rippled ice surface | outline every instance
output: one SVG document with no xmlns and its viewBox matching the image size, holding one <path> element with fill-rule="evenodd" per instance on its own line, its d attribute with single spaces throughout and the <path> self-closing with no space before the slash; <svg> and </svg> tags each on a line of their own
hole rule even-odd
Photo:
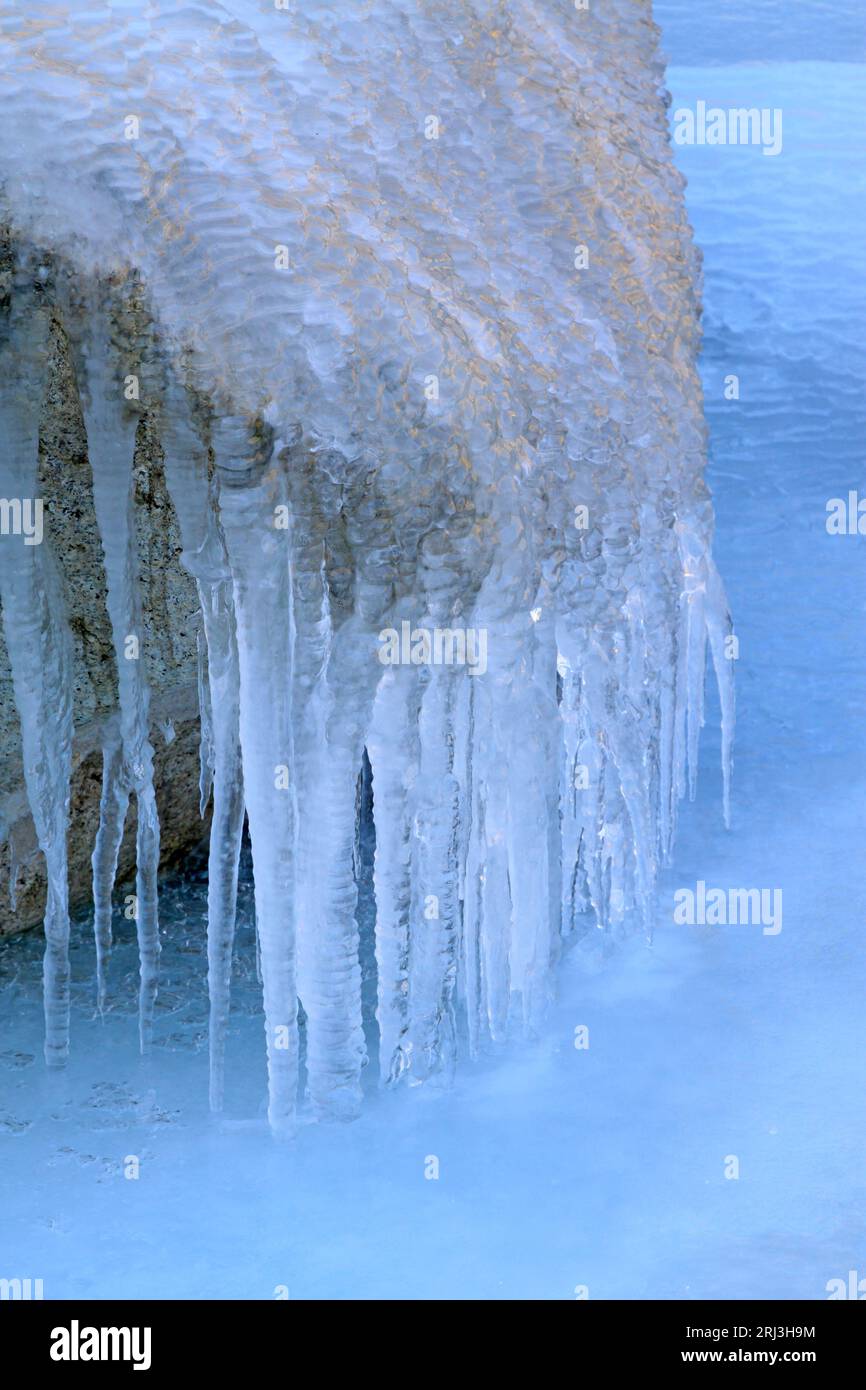
<svg viewBox="0 0 866 1390">
<path fill-rule="evenodd" d="M 288 1147 L 266 1133 L 260 1008 L 248 882 L 243 885 L 224 1121 L 216 1127 L 206 1115 L 205 883 L 192 875 L 163 892 L 164 965 L 153 1059 L 137 1058 L 136 959 L 131 924 L 119 923 L 110 1012 L 101 1024 L 92 1014 L 93 951 L 85 922 L 75 932 L 72 1060 L 64 1077 L 41 1068 L 40 941 L 34 936 L 0 945 L 0 1159 L 4 1205 L 0 1225 L 0 1275 L 44 1278 L 46 1296 L 272 1297 L 277 1284 L 302 1297 L 572 1297 L 576 1284 L 589 1284 L 591 1297 L 817 1297 L 850 1268 L 866 1269 L 863 1066 L 866 1049 L 866 890 L 863 853 L 866 564 L 862 540 L 825 535 L 825 501 L 863 483 L 864 288 L 860 236 L 863 220 L 861 66 L 778 62 L 766 68 L 672 69 L 674 107 L 695 102 L 784 107 L 785 149 L 775 161 L 748 149 L 682 149 L 695 233 L 707 256 L 705 384 L 712 435 L 718 550 L 741 640 L 735 818 L 729 837 L 720 830 L 715 710 L 710 707 L 698 804 L 683 814 L 676 866 L 662 886 L 654 949 L 634 943 L 609 962 L 572 952 L 559 975 L 559 1000 L 542 1043 L 465 1067 L 452 1094 L 375 1098 L 352 1127 L 309 1127 Z M 690 929 L 671 924 L 672 892 L 699 879 L 723 886 L 781 886 L 785 926 L 775 938 L 750 927 Z M 741 402 L 724 402 L 721 381 L 729 371 L 741 376 Z M 590 1051 L 572 1047 L 577 1024 L 590 1026 Z M 740 1180 L 724 1180 L 724 1158 L 739 1156 Z M 139 1181 L 123 1178 L 126 1156 L 140 1158 Z M 439 1158 L 439 1181 L 424 1180 L 429 1155 Z"/>
</svg>

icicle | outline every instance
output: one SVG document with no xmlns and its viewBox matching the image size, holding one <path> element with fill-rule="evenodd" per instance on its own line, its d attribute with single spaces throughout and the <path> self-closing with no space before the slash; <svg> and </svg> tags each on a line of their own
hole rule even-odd
<svg viewBox="0 0 866 1390">
<path fill-rule="evenodd" d="M 659 850 L 661 861 L 667 863 L 671 855 L 676 824 L 676 800 L 675 796 L 676 778 L 675 725 L 676 713 L 676 644 L 675 637 L 670 640 L 663 669 L 659 672 L 660 690 L 660 710 L 658 751 L 659 773 Z"/>
<path fill-rule="evenodd" d="M 382 1084 L 389 1085 L 400 1079 L 409 1064 L 407 1053 L 409 944 L 411 905 L 409 782 L 414 779 L 417 756 L 417 677 L 412 668 L 391 667 L 382 678 L 376 698 L 368 746 L 373 772 L 373 805 L 376 834 L 374 881 L 376 904 L 376 944 L 380 1073 Z"/>
<path fill-rule="evenodd" d="M 557 665 L 561 687 L 560 711 L 563 739 L 560 809 L 562 896 L 561 929 L 564 937 L 577 928 L 579 916 L 591 909 L 597 898 L 590 891 L 598 827 L 598 790 L 602 761 L 597 744 L 588 734 L 586 710 L 584 704 L 584 682 L 563 652 L 558 652 Z"/>
<path fill-rule="evenodd" d="M 450 1081 L 455 1062 L 456 1037 L 452 999 L 457 965 L 457 875 L 456 842 L 459 789 L 452 767 L 452 741 L 455 674 L 450 667 L 433 665 L 422 697 L 419 721 L 420 754 L 413 827 L 413 916 L 411 932 L 409 998 L 413 1080 L 438 1076 Z"/>
<path fill-rule="evenodd" d="M 214 758 L 214 798 L 208 870 L 208 973 L 210 1001 L 210 1102 L 212 1110 L 222 1109 L 225 1037 L 227 1028 L 237 897 L 238 871 L 244 816 L 244 796 L 239 727 L 239 678 L 234 609 L 230 584 L 221 580 L 208 594 L 202 585 L 209 658 L 208 662 L 212 707 L 214 711 L 213 736 Z"/>
<path fill-rule="evenodd" d="M 100 306 L 90 319 L 90 333 L 83 346 L 85 367 L 84 416 L 94 483 L 94 496 L 106 563 L 110 612 L 117 651 L 124 793 L 135 794 L 137 812 L 135 917 L 140 959 L 139 1034 L 142 1053 L 150 1047 L 158 979 L 159 945 L 158 908 L 159 824 L 153 780 L 153 752 L 149 739 L 149 692 L 141 661 L 144 633 L 132 559 L 135 521 L 132 515 L 132 465 L 138 417 L 125 407 L 123 386 L 126 367 L 138 359 L 122 360 L 130 330 L 123 319 L 111 319 Z M 106 943 L 106 916 L 116 860 L 115 844 L 122 829 L 116 768 L 109 773 L 111 789 L 101 808 L 106 818 L 100 828 L 94 860 L 94 901 L 98 904 L 97 951 L 104 958 Z M 104 971 L 99 985 L 104 993 Z"/>
<path fill-rule="evenodd" d="M 708 548 L 697 527 L 681 521 L 677 526 L 684 576 L 685 630 L 685 694 L 688 710 L 688 751 L 690 796 L 694 799 L 697 774 L 698 744 L 699 733 L 704 721 L 704 693 L 707 638 L 710 645 L 722 712 L 722 740 L 723 808 L 725 825 L 730 826 L 730 794 L 732 767 L 732 748 L 735 713 L 733 664 L 727 649 L 731 634 L 731 621 L 724 589 Z"/>
<path fill-rule="evenodd" d="M 44 1053 L 49 1066 L 63 1066 L 69 1053 L 69 999 L 67 842 L 72 732 L 71 695 L 71 654 L 67 635 L 58 624 L 63 612 L 55 577 L 47 577 L 47 559 L 28 558 L 16 576 L 4 575 L 2 590 L 3 619 L 22 734 L 25 779 L 39 845 L 45 856 L 47 872 L 47 896 L 44 923 L 46 945 L 44 967 L 46 1036 Z"/>
<path fill-rule="evenodd" d="M 683 599 L 685 615 L 685 664 L 687 723 L 687 746 L 689 794 L 691 800 L 695 800 L 698 770 L 698 752 L 700 731 L 704 722 L 704 696 L 707 629 L 705 611 L 707 567 L 703 545 L 685 523 L 678 523 L 677 530 L 680 541 L 684 578 Z"/>
<path fill-rule="evenodd" d="M 510 987 L 507 925 L 511 921 L 512 905 L 508 867 L 507 828 L 507 770 L 495 739 L 489 734 L 491 716 L 489 707 L 479 710 L 478 726 L 481 730 L 478 746 L 479 810 L 483 807 L 483 816 L 479 816 L 479 830 L 483 837 L 481 873 L 481 919 L 480 942 L 483 997 L 489 1034 L 493 1041 L 504 1041 L 507 1036 Z M 487 706 L 485 700 L 478 703 Z"/>
<path fill-rule="evenodd" d="M 384 538 L 374 499 L 361 493 L 350 511 L 343 488 L 348 489 L 345 460 L 329 457 L 323 483 L 308 498 L 299 498 L 297 483 L 304 473 L 292 463 L 294 710 L 298 799 L 303 809 L 299 824 L 298 907 L 299 992 L 306 1017 L 308 1094 L 315 1115 L 345 1120 L 357 1113 L 361 1099 L 361 1071 L 367 1061 L 362 1021 L 356 884 L 352 869 L 355 822 L 355 790 L 382 668 L 377 660 L 375 633 L 391 591 L 374 562 Z M 370 551 L 351 548 L 361 530 L 370 539 Z M 365 573 L 366 556 L 373 557 L 372 573 Z"/>
<path fill-rule="evenodd" d="M 94 932 L 97 966 L 97 1002 L 100 1015 L 104 1010 L 107 990 L 106 973 L 112 942 L 112 897 L 129 798 L 124 771 L 122 743 L 117 723 L 114 719 L 108 726 L 103 746 L 103 773 L 99 825 L 91 861 L 94 905 Z"/>
<path fill-rule="evenodd" d="M 468 706 L 466 728 L 466 754 L 461 764 L 465 771 L 462 802 L 465 834 L 465 849 L 461 859 L 462 867 L 460 970 L 458 981 L 465 1008 L 468 1051 L 472 1059 L 477 1058 L 482 1026 L 482 994 L 480 941 L 483 912 L 482 906 L 483 856 L 482 832 L 484 809 L 477 789 L 477 772 L 472 758 L 475 745 L 475 683 L 467 682 Z"/>
<path fill-rule="evenodd" d="M 67 851 L 72 743 L 72 653 L 60 581 L 43 530 L 42 500 L 33 497 L 47 324 L 39 311 L 28 305 L 29 315 L 15 314 L 9 344 L 0 356 L 0 456 L 4 463 L 4 492 L 10 482 L 6 503 L 19 506 L 18 523 L 0 542 L 0 591 L 5 635 L 21 727 L 25 782 L 39 845 L 46 859 L 47 893 L 44 926 L 46 944 L 44 962 L 45 1056 L 48 1066 L 63 1066 L 69 1049 L 69 937 Z"/>
<path fill-rule="evenodd" d="M 314 781 L 305 783 L 302 889 L 298 918 L 299 950 L 299 992 L 306 1016 L 308 1093 L 315 1114 L 323 1117 L 352 1118 L 361 1104 L 360 1073 L 366 1056 L 361 1021 L 361 987 L 356 910 L 357 890 L 353 873 L 354 800 L 361 755 L 355 742 L 330 726 L 333 731 L 315 764 Z"/>
<path fill-rule="evenodd" d="M 732 624 L 724 587 L 710 555 L 707 555 L 708 573 L 706 612 L 708 633 L 721 706 L 721 761 L 723 780 L 723 809 L 725 826 L 730 829 L 733 736 L 735 720 L 735 691 L 733 673 L 733 656 L 726 647 L 732 639 Z"/>
<path fill-rule="evenodd" d="M 452 536 L 439 527 L 425 534 L 419 548 L 418 581 L 426 606 L 421 628 L 433 642 L 422 690 L 418 724 L 418 773 L 415 787 L 412 843 L 413 909 L 410 937 L 409 1010 L 412 1080 L 450 1080 L 456 1063 L 456 1037 L 454 995 L 458 968 L 460 890 L 465 881 L 458 855 L 468 841 L 459 821 L 466 804 L 455 770 L 456 716 L 463 711 L 457 692 L 460 680 L 484 680 L 487 667 L 487 632 L 472 628 L 473 651 L 468 630 L 462 630 L 463 658 L 459 669 L 453 665 L 454 651 L 444 643 L 451 640 L 452 617 L 471 597 L 472 532 L 468 527 Z"/>
<path fill-rule="evenodd" d="M 533 935 L 547 936 L 550 929 L 550 904 L 547 899 L 534 907 L 529 921 L 517 908 L 512 877 L 515 867 L 511 838 L 520 814 L 518 808 L 524 794 L 523 777 L 529 776 L 530 788 L 537 771 L 525 766 L 512 777 L 509 765 L 515 754 L 514 742 L 533 736 L 525 721 L 534 700 L 526 685 L 531 682 L 531 659 L 527 660 L 526 644 L 533 628 L 529 602 L 519 604 L 519 595 L 537 591 L 537 581 L 530 576 L 528 555 L 521 547 L 510 547 L 486 577 L 475 606 L 472 626 L 485 637 L 487 656 L 486 673 L 466 677 L 474 683 L 473 706 L 475 739 L 472 754 L 474 805 L 466 893 L 477 892 L 478 909 L 473 909 L 470 919 L 477 927 L 482 1005 L 490 1038 L 497 1043 L 508 1036 L 512 990 L 527 990 L 534 952 Z M 547 857 L 547 827 L 539 844 L 537 819 L 532 814 L 519 842 L 521 855 Z M 555 668 L 550 666 L 550 708 L 555 712 Z M 551 789 L 557 814 L 557 771 L 550 766 Z M 525 1018 L 536 1013 L 528 993 L 524 998 Z M 527 881 L 522 867 L 520 891 L 522 905 Z"/>
<path fill-rule="evenodd" d="M 289 629 L 290 576 L 287 531 L 275 528 L 276 507 L 286 504 L 279 470 L 248 486 L 228 486 L 231 463 L 241 464 L 254 446 L 243 422 L 225 422 L 215 431 L 214 450 L 221 473 L 220 513 L 232 575 L 240 678 L 240 737 L 246 805 L 252 843 L 257 927 L 260 936 L 269 1078 L 269 1120 L 275 1132 L 286 1133 L 294 1127 L 298 1074 L 298 1042 L 294 904 L 294 818 L 290 708 L 291 675 Z"/>
<path fill-rule="evenodd" d="M 459 790 L 456 848 L 457 860 L 458 924 L 456 998 L 465 1018 L 468 1051 L 471 1058 L 478 1056 L 480 985 L 478 963 L 478 905 L 477 884 L 472 881 L 471 852 L 473 841 L 473 784 L 472 750 L 474 738 L 474 678 L 457 682 L 454 718 L 454 747 L 453 768 Z"/>
<path fill-rule="evenodd" d="M 508 756 L 508 856 L 512 911 L 509 947 L 511 990 L 521 995 L 521 1029 L 535 1034 L 540 1029 L 549 999 L 551 965 L 555 955 L 560 922 L 559 911 L 560 894 L 559 775 L 558 711 L 556 704 L 556 652 L 553 627 L 545 605 L 521 616 L 524 668 L 516 678 L 499 717 L 508 721 L 507 726 L 521 731 Z"/>
<path fill-rule="evenodd" d="M 200 721 L 200 809 L 203 816 L 212 789 L 213 799 L 208 866 L 208 960 L 210 1068 L 209 1092 L 211 1109 L 219 1112 L 223 1108 L 225 1043 L 229 1016 L 232 957 L 236 920 L 238 875 L 244 814 L 244 795 L 240 737 L 240 681 L 232 581 L 219 514 L 219 485 L 215 476 L 208 486 L 203 538 L 197 552 L 183 552 L 183 563 L 196 580 L 203 627 L 197 632 L 197 666 Z M 162 416 L 162 442 L 167 458 L 189 468 L 194 460 L 203 461 L 204 446 L 193 424 L 188 396 L 177 380 L 171 379 Z"/>
<path fill-rule="evenodd" d="M 8 886 L 10 907 L 13 913 L 17 910 L 17 895 L 18 877 L 22 863 L 19 853 L 19 833 L 17 826 L 13 824 L 9 829 L 8 835 L 9 845 L 9 881 Z M 2 603 L 2 595 L 0 595 L 0 603 Z"/>
<path fill-rule="evenodd" d="M 153 1019 L 158 987 L 159 961 L 161 950 L 158 925 L 158 871 L 160 852 L 159 821 L 153 782 L 152 759 L 145 767 L 145 773 L 136 791 L 137 815 L 136 858 L 136 924 L 140 964 L 139 1017 L 140 1048 L 143 1054 L 149 1051 L 152 1040 Z"/>
<path fill-rule="evenodd" d="M 199 779 L 200 805 L 200 815 L 204 817 L 213 787 L 215 760 L 212 707 L 211 697 L 208 679 L 208 641 L 203 627 L 196 632 L 197 656 L 197 681 L 200 730 L 199 755 L 200 774 Z"/>
<path fill-rule="evenodd" d="M 496 736 L 498 715 L 493 680 L 473 678 L 472 814 L 465 879 L 468 960 L 473 968 L 477 958 L 478 986 L 472 977 L 469 997 L 480 996 L 478 1005 L 486 1031 L 494 1042 L 507 1037 L 510 990 L 509 961 L 509 927 L 512 909 L 508 865 L 507 829 L 508 809 L 508 778 L 506 764 Z"/>
<path fill-rule="evenodd" d="M 209 731 L 213 761 L 213 806 L 208 867 L 208 974 L 210 1005 L 210 1104 L 213 1111 L 222 1110 L 224 1085 L 224 1053 L 230 1001 L 230 986 L 237 899 L 238 871 L 244 816 L 244 795 L 240 737 L 240 681 L 231 578 L 218 519 L 214 492 L 207 539 L 191 567 L 197 576 L 206 636 L 209 700 L 213 720 Z"/>
</svg>

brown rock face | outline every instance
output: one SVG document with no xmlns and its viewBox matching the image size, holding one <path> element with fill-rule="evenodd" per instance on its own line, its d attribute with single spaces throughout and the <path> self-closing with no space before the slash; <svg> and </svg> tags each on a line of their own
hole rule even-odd
<svg viewBox="0 0 866 1390">
<path fill-rule="evenodd" d="M 44 323 L 44 384 L 35 479 L 44 510 L 44 532 L 60 575 L 73 651 L 74 742 L 69 841 L 70 903 L 75 909 L 91 899 L 91 856 L 99 820 L 103 740 L 118 712 L 118 659 L 111 619 L 106 567 L 80 395 L 75 333 L 68 333 L 53 295 L 29 282 L 28 261 L 5 241 L 2 271 L 6 310 L 18 303 Z M 182 543 L 178 518 L 166 481 L 156 415 L 139 406 L 134 455 L 129 459 L 131 548 L 140 619 L 140 657 L 151 694 L 150 723 L 163 864 L 207 833 L 199 808 L 199 719 L 197 685 L 198 603 L 194 581 L 180 562 Z M 37 843 L 24 785 L 20 731 L 8 655 L 0 623 L 0 935 L 39 925 L 45 903 L 45 864 Z M 118 862 L 118 893 L 135 868 L 136 801 L 132 796 Z"/>
</svg>

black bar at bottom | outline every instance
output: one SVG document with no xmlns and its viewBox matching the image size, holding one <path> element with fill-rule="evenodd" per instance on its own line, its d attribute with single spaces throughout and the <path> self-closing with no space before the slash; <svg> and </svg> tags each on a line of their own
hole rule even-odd
<svg viewBox="0 0 866 1390">
<path fill-rule="evenodd" d="M 321 1344 L 324 1365 L 334 1374 L 334 1330 L 340 1327 L 335 1348 L 345 1351 L 348 1367 L 365 1350 L 395 1366 L 395 1355 L 416 1356 L 428 1343 L 433 1327 L 426 1316 L 416 1322 L 416 1304 L 349 1303 L 214 1301 L 60 1301 L 0 1301 L 0 1333 L 4 1363 L 49 1374 L 49 1383 L 79 1372 L 92 1376 L 106 1366 L 115 1374 L 185 1373 L 230 1375 L 235 1372 L 274 1374 L 280 1367 L 289 1375 L 295 1354 L 315 1357 Z M 549 1355 L 557 1348 L 576 1373 L 588 1361 L 607 1371 L 692 1369 L 707 1366 L 810 1366 L 825 1375 L 857 1363 L 866 1325 L 862 1310 L 842 1307 L 835 1301 L 720 1301 L 706 1302 L 577 1300 L 565 1306 L 540 1302 L 511 1305 L 498 1342 L 490 1340 L 504 1304 L 448 1303 L 449 1319 L 433 1343 L 451 1359 L 453 1338 L 484 1330 L 486 1354 L 520 1345 L 526 1353 L 538 1316 L 557 1341 L 549 1344 Z M 460 1307 L 472 1308 L 472 1321 L 460 1329 Z M 352 1308 L 357 1309 L 358 1329 L 353 1331 Z M 317 1330 L 328 1338 L 319 1344 Z"/>
</svg>

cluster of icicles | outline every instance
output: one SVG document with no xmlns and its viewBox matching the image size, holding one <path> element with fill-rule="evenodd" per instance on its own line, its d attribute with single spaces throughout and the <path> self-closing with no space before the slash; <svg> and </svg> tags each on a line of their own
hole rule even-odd
<svg viewBox="0 0 866 1390">
<path fill-rule="evenodd" d="M 116 867 L 128 801 L 137 798 L 137 929 L 140 952 L 140 1036 L 143 1051 L 152 1037 L 160 955 L 158 913 L 159 835 L 145 661 L 128 659 L 130 636 L 149 638 L 140 596 L 149 579 L 138 557 L 133 455 L 144 406 L 126 399 L 121 383 L 143 382 L 168 466 L 187 481 L 183 506 L 198 498 L 198 545 L 181 558 L 196 582 L 200 604 L 202 810 L 213 792 L 208 893 L 211 1107 L 221 1109 L 239 859 L 245 815 L 251 838 L 269 1070 L 269 1118 L 275 1130 L 292 1129 L 298 1099 L 299 1001 L 303 1004 L 308 1096 L 313 1114 L 346 1118 L 358 1111 L 364 1057 L 357 910 L 358 777 L 366 751 L 372 768 L 380 1069 L 383 1080 L 448 1078 L 458 1052 L 541 1027 L 561 941 L 594 925 L 609 931 L 632 917 L 649 932 L 657 865 L 669 855 L 688 766 L 694 786 L 708 638 L 721 690 L 726 809 L 733 707 L 724 594 L 701 537 L 675 521 L 669 549 L 650 557 L 673 602 L 631 586 L 618 592 L 613 625 L 582 626 L 556 607 L 559 596 L 525 544 L 483 549 L 477 521 L 456 510 L 399 545 L 369 476 L 354 488 L 337 458 L 309 455 L 298 438 L 280 448 L 262 419 L 217 415 L 163 362 L 134 280 L 67 309 L 75 351 L 113 623 L 119 713 L 105 721 L 103 791 L 92 863 L 98 1002 L 104 1006 Z M 8 536 L 0 547 L 3 620 L 20 720 L 28 797 L 48 870 L 45 972 L 46 1059 L 62 1066 L 69 1048 L 67 840 L 73 741 L 73 640 L 49 506 L 44 542 L 31 548 Z M 52 306 L 45 268 L 30 264 L 16 275 L 29 289 L 15 298 L 0 356 L 0 424 L 6 461 L 4 489 L 39 490 L 35 472 Z M 462 629 L 485 634 L 485 667 L 445 660 L 383 664 L 382 632 L 408 622 L 413 632 Z M 634 563 L 601 535 L 594 549 L 598 589 L 608 612 L 615 562 Z"/>
<path fill-rule="evenodd" d="M 132 462 L 143 413 L 164 455 L 164 479 L 151 479 L 165 524 L 178 530 L 200 602 L 203 789 L 213 797 L 208 909 L 212 1103 L 220 1106 L 239 854 L 244 817 L 251 837 L 273 1128 L 291 1129 L 298 1099 L 300 998 L 308 1100 L 317 1115 L 355 1114 L 364 1062 L 356 886 L 357 785 L 365 751 L 372 770 L 379 1071 L 385 1081 L 448 1078 L 457 1052 L 541 1027 L 560 944 L 579 931 L 651 922 L 655 875 L 672 848 L 678 800 L 695 779 L 708 641 L 721 693 L 726 808 L 733 715 L 728 608 L 714 565 L 697 355 L 699 270 L 669 145 L 656 32 L 648 4 L 617 0 L 578 11 L 570 0 L 504 5 L 495 0 L 376 0 L 350 19 L 343 3 L 192 0 L 182 8 L 115 1 L 0 19 L 6 79 L 0 178 L 21 245 L 0 366 L 3 497 L 57 493 L 42 546 L 0 543 L 3 614 L 35 828 L 48 865 L 46 981 L 47 1059 L 62 1063 L 68 1049 L 67 858 L 76 651 L 94 638 L 64 569 L 62 480 L 36 474 L 48 319 L 63 320 L 81 396 L 111 623 L 99 662 L 116 663 L 117 715 L 105 718 L 104 781 L 92 873 L 99 991 L 104 996 L 115 871 L 127 804 L 136 797 L 142 1045 L 151 1035 L 157 987 L 159 834 L 146 657 L 161 625 Z M 383 663 L 381 633 L 483 633 L 485 667 L 431 660 Z M 128 637 L 139 637 L 142 660 L 128 660 Z"/>
</svg>

